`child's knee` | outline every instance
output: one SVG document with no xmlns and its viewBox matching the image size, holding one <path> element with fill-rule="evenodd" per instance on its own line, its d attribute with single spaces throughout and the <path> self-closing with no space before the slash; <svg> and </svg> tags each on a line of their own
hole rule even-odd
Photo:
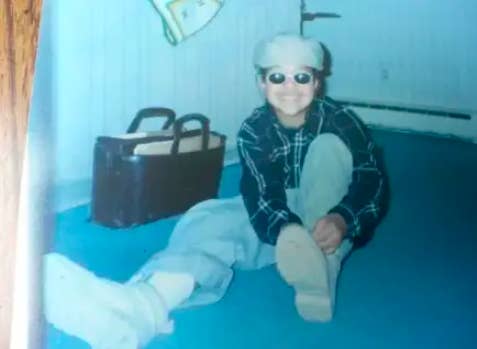
<svg viewBox="0 0 477 349">
<path fill-rule="evenodd" d="M 352 158 L 352 155 L 345 143 L 340 139 L 337 135 L 329 133 L 325 133 L 317 136 L 314 141 L 310 145 L 309 151 L 312 151 L 318 148 L 322 153 L 324 149 L 332 153 L 338 154 L 342 154 L 351 158 Z"/>
<path fill-rule="evenodd" d="M 326 164 L 333 167 L 337 166 L 346 174 L 351 174 L 353 167 L 353 156 L 346 144 L 336 135 L 329 133 L 318 135 L 316 138 L 310 145 L 305 161 L 305 163 L 310 162 L 318 163 L 317 165 L 321 167 Z"/>
</svg>

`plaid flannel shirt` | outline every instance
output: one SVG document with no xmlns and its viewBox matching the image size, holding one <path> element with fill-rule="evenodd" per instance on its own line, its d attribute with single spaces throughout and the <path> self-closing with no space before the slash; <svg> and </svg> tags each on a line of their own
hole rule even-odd
<svg viewBox="0 0 477 349">
<path fill-rule="evenodd" d="M 302 223 L 300 218 L 288 208 L 285 189 L 298 187 L 305 156 L 310 144 L 319 134 L 330 133 L 337 135 L 347 146 L 353 157 L 353 174 L 351 183 L 347 194 L 336 207 L 332 208 L 329 213 L 335 212 L 342 215 L 348 226 L 347 236 L 356 242 L 363 242 L 368 239 L 380 216 L 384 189 L 384 178 L 376 157 L 376 148 L 364 125 L 352 111 L 341 106 L 329 98 L 314 100 L 307 115 L 305 123 L 300 129 L 288 129 L 280 124 L 271 106 L 267 104 L 255 110 L 251 116 L 244 121 L 238 133 L 237 144 L 243 171 L 240 186 L 240 190 L 251 222 L 259 238 L 266 243 L 275 244 L 281 227 L 289 223 Z"/>
</svg>

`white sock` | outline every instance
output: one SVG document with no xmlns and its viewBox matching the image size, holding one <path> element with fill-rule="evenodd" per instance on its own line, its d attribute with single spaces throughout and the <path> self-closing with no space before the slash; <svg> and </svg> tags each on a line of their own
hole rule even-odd
<svg viewBox="0 0 477 349">
<path fill-rule="evenodd" d="M 47 320 L 57 328 L 69 334 L 80 338 L 88 343 L 95 349 L 135 349 L 140 345 L 144 345 L 158 333 L 172 333 L 172 324 L 168 319 L 168 312 L 165 304 L 155 290 L 146 283 L 141 283 L 125 285 L 108 280 L 99 278 L 92 273 L 59 254 L 49 254 L 44 257 L 44 311 Z"/>
<path fill-rule="evenodd" d="M 184 273 L 177 273 L 157 271 L 147 280 L 161 296 L 169 311 L 176 307 L 189 297 L 193 292 L 195 283 L 194 279 L 190 274 Z"/>
</svg>

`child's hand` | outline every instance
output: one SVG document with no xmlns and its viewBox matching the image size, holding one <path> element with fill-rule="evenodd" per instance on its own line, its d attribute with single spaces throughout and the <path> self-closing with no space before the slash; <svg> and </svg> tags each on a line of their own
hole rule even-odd
<svg viewBox="0 0 477 349">
<path fill-rule="evenodd" d="M 338 247 L 341 243 L 346 233 L 347 229 L 347 225 L 344 219 L 340 214 L 336 213 L 331 213 L 318 220 L 314 227 L 312 235 L 315 241 L 318 245 L 326 254 L 330 254 L 334 252 Z"/>
</svg>

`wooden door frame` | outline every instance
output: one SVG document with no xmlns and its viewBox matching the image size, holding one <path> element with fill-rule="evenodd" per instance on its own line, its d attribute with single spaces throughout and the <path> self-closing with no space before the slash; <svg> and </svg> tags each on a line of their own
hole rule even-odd
<svg viewBox="0 0 477 349">
<path fill-rule="evenodd" d="M 14 276 L 17 239 L 19 196 L 22 173 L 22 167 L 25 145 L 36 55 L 42 0 L 0 0 L 0 168 L 0 280 L 1 284 L 0 291 L 0 348 L 10 348 L 13 302 Z"/>
</svg>

